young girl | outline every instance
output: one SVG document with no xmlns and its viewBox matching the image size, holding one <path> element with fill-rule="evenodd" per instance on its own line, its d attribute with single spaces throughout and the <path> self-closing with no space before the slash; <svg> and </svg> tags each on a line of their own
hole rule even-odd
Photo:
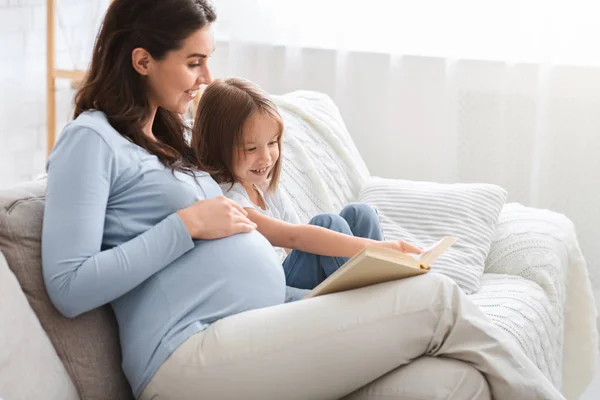
<svg viewBox="0 0 600 400">
<path fill-rule="evenodd" d="M 225 195 L 246 209 L 249 219 L 257 225 L 257 229 L 275 248 L 281 258 L 288 286 L 304 289 L 312 289 L 334 272 L 350 258 L 367 246 L 375 246 L 391 248 L 406 252 L 421 253 L 420 249 L 403 241 L 383 241 L 378 216 L 373 208 L 365 204 L 353 203 L 344 207 L 340 214 L 321 214 L 314 217 L 307 225 L 301 224 L 287 197 L 277 187 L 281 169 L 281 155 L 283 124 L 282 119 L 275 106 L 264 91 L 251 82 L 236 77 L 222 81 L 216 81 L 207 87 L 201 98 L 192 132 L 192 144 L 202 165 L 210 169 L 215 180 L 220 184 Z"/>
</svg>

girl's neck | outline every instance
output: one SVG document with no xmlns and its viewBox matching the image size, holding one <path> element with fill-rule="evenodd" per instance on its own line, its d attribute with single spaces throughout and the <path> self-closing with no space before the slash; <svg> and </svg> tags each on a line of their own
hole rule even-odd
<svg viewBox="0 0 600 400">
<path fill-rule="evenodd" d="M 254 184 L 249 184 L 239 182 L 243 186 L 247 193 L 251 202 L 265 211 L 267 207 L 264 200 L 262 196 L 257 189 Z"/>
<path fill-rule="evenodd" d="M 248 184 L 243 182 L 239 182 L 244 188 L 249 195 L 251 195 L 255 192 L 254 185 L 252 184 Z"/>
</svg>

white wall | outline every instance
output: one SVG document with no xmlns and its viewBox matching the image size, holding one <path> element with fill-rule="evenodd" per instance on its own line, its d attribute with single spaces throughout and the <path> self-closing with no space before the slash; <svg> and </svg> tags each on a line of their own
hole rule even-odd
<svg viewBox="0 0 600 400">
<path fill-rule="evenodd" d="M 14 0 L 0 0 L 0 173 L 0 187 L 28 178 L 42 171 L 45 157 L 45 133 L 44 92 L 45 50 L 43 40 L 45 33 L 45 21 L 39 17 L 45 11 L 44 0 L 19 1 Z"/>
<path fill-rule="evenodd" d="M 0 188 L 33 178 L 44 171 L 46 150 L 46 0 L 0 0 Z M 56 57 L 57 65 L 62 68 L 85 65 L 84 61 L 89 54 L 99 19 L 105 8 L 106 1 L 98 0 L 56 0 L 58 12 L 56 35 Z M 58 80 L 57 85 L 57 117 L 59 128 L 63 126 L 70 113 L 70 101 L 72 93 L 67 82 Z"/>
</svg>

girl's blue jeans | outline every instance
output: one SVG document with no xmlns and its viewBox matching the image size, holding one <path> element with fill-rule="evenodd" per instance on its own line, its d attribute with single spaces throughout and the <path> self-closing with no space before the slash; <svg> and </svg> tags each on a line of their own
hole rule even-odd
<svg viewBox="0 0 600 400">
<path fill-rule="evenodd" d="M 374 208 L 364 203 L 350 203 L 343 208 L 339 215 L 332 213 L 320 214 L 312 218 L 309 224 L 323 227 L 341 233 L 358 237 L 368 238 L 381 241 L 383 236 L 378 216 Z M 287 286 L 304 289 L 312 289 L 341 267 L 349 258 L 322 256 L 300 251 L 292 250 L 284 261 L 283 266 L 285 273 Z"/>
</svg>

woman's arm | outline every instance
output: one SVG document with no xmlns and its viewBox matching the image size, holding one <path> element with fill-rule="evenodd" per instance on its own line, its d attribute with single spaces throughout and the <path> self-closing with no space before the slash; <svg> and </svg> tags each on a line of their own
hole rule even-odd
<svg viewBox="0 0 600 400">
<path fill-rule="evenodd" d="M 42 237 L 42 256 L 44 277 L 49 296 L 59 311 L 67 317 L 73 317 L 92 309 L 103 305 L 123 295 L 191 249 L 194 245 L 184 223 L 178 215 L 172 214 L 147 231 L 122 245 L 106 250 L 101 250 L 106 210 L 112 182 L 115 177 L 116 160 L 113 151 L 100 135 L 87 128 L 73 127 L 62 134 L 50 158 L 48 166 L 48 179 Z"/>
<path fill-rule="evenodd" d="M 291 224 L 265 215 L 254 209 L 247 208 L 248 218 L 252 221 L 257 224 L 257 229 L 274 246 L 292 249 L 325 256 L 344 257 L 350 258 L 368 246 L 393 247 L 392 244 L 398 242 L 379 242 L 374 240 L 347 235 L 318 226 L 302 224 Z"/>
</svg>

